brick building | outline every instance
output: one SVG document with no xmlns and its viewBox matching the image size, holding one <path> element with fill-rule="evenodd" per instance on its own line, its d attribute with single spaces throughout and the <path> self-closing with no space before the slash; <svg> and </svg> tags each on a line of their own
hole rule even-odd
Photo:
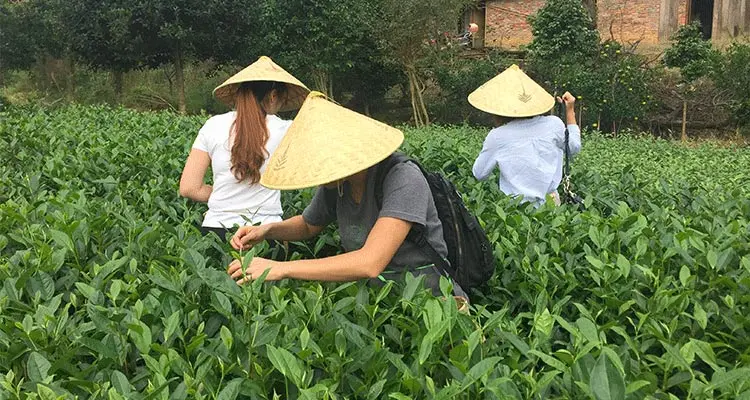
<svg viewBox="0 0 750 400">
<path fill-rule="evenodd" d="M 641 49 L 658 49 L 668 44 L 670 36 L 682 25 L 689 21 L 700 21 L 704 29 L 704 36 L 718 42 L 725 42 L 733 38 L 750 34 L 750 0 L 582 0 L 592 16 L 603 39 L 613 38 L 621 42 L 633 42 L 640 41 Z M 544 4 L 546 0 L 487 0 L 478 2 L 477 6 L 465 14 L 462 22 L 467 24 L 471 22 L 477 23 L 480 29 L 474 37 L 473 47 L 497 47 L 513 50 L 529 43 L 533 37 L 526 18 L 534 13 Z"/>
</svg>

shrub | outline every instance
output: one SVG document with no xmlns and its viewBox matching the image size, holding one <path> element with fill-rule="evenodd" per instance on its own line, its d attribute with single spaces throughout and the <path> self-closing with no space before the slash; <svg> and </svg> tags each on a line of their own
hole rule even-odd
<svg viewBox="0 0 750 400">
<path fill-rule="evenodd" d="M 730 104 L 734 119 L 740 126 L 747 126 L 750 122 L 750 44 L 733 43 L 727 50 L 724 56 L 722 67 L 716 75 L 717 84 L 719 87 L 728 91 L 731 97 Z"/>
<path fill-rule="evenodd" d="M 720 67 L 721 55 L 719 51 L 714 49 L 710 41 L 703 39 L 701 25 L 697 22 L 682 26 L 672 37 L 673 45 L 665 52 L 663 61 L 666 66 L 679 68 L 684 79 L 689 82 L 693 81 L 698 78 L 711 75 Z"/>
<path fill-rule="evenodd" d="M 529 21 L 534 38 L 528 47 L 529 55 L 532 61 L 539 62 L 557 62 L 563 64 L 577 64 L 577 60 L 589 59 L 595 56 L 599 40 L 599 35 L 589 14 L 580 0 L 549 0 L 536 14 L 529 17 Z"/>
</svg>

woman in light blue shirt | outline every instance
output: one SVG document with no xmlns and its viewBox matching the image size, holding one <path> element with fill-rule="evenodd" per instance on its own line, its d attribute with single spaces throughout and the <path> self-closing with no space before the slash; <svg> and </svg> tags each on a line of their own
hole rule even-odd
<svg viewBox="0 0 750 400">
<path fill-rule="evenodd" d="M 565 143 L 565 125 L 560 118 L 547 114 L 556 100 L 515 65 L 483 85 L 469 96 L 469 102 L 477 108 L 495 115 L 498 127 L 491 130 L 484 142 L 483 148 L 473 166 L 473 175 L 480 180 L 486 179 L 497 166 L 500 170 L 499 187 L 508 196 L 522 196 L 524 201 L 543 204 L 549 195 L 558 206 L 560 202 L 557 190 L 562 178 L 562 166 Z M 581 149 L 580 129 L 576 123 L 574 106 L 575 97 L 567 92 L 558 101 L 565 104 L 570 154 L 576 155 Z"/>
</svg>

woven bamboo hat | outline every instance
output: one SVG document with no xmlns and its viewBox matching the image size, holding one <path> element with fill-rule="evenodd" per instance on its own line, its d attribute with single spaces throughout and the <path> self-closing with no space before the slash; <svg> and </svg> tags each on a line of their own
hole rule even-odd
<svg viewBox="0 0 750 400">
<path fill-rule="evenodd" d="M 518 66 L 514 64 L 503 72 L 485 83 L 468 96 L 469 103 L 477 109 L 496 115 L 508 117 L 527 117 L 539 115 L 548 112 L 554 105 L 554 97 L 524 73 Z"/>
<path fill-rule="evenodd" d="M 280 82 L 286 84 L 287 88 L 287 97 L 284 103 L 281 107 L 279 111 L 289 111 L 299 109 L 310 91 L 305 85 L 266 56 L 261 56 L 257 61 L 242 70 L 214 89 L 213 93 L 216 98 L 228 105 L 233 106 L 235 95 L 240 84 L 244 82 L 255 81 L 265 81 Z"/>
<path fill-rule="evenodd" d="M 385 159 L 399 147 L 404 139 L 403 133 L 397 129 L 328 101 L 322 93 L 311 92 L 276 150 L 270 157 L 265 171 L 259 183 L 268 188 L 286 190 L 306 188 L 330 183 L 364 170 Z"/>
</svg>

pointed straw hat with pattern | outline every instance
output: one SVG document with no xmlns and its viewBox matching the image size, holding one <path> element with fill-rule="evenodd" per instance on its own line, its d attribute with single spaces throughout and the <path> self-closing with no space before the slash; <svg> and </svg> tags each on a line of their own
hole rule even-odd
<svg viewBox="0 0 750 400">
<path fill-rule="evenodd" d="M 328 184 L 355 174 L 368 168 L 385 159 L 399 147 L 404 139 L 403 133 L 397 129 L 328 101 L 322 93 L 312 92 L 307 98 L 292 124 L 276 150 L 269 159 L 260 183 L 267 188 L 284 190 L 299 189 Z"/>
<path fill-rule="evenodd" d="M 514 64 L 503 72 L 485 83 L 468 96 L 469 103 L 476 108 L 491 114 L 507 117 L 529 117 L 547 113 L 554 105 L 554 97 L 524 73 L 518 66 Z"/>
<path fill-rule="evenodd" d="M 266 56 L 261 56 L 257 61 L 239 72 L 214 89 L 213 93 L 216 98 L 228 105 L 233 106 L 236 93 L 239 87 L 243 82 L 258 81 L 267 81 L 284 83 L 287 87 L 287 96 L 279 111 L 289 111 L 299 109 L 310 91 L 305 85 Z"/>
</svg>

